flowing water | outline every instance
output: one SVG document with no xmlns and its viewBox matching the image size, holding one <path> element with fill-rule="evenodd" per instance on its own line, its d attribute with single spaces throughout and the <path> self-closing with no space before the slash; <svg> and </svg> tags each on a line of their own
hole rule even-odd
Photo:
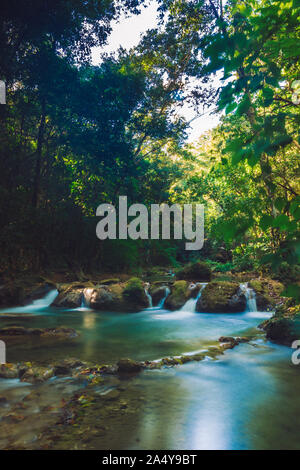
<svg viewBox="0 0 300 470">
<path fill-rule="evenodd" d="M 181 311 L 188 312 L 196 312 L 196 305 L 198 300 L 201 296 L 202 292 L 206 285 L 206 283 L 202 283 L 198 293 L 196 297 L 195 298 L 191 298 L 185 303 L 181 309 Z"/>
<path fill-rule="evenodd" d="M 197 298 L 177 312 L 170 312 L 160 306 L 147 309 L 138 313 L 127 314 L 91 311 L 84 306 L 74 310 L 59 310 L 49 306 L 55 296 L 55 292 L 49 293 L 47 299 L 28 306 L 0 311 L 0 326 L 19 325 L 34 327 L 66 326 L 74 328 L 81 334 L 77 338 L 65 340 L 35 338 L 31 340 L 17 339 L 7 344 L 7 360 L 11 362 L 20 361 L 37 361 L 46 363 L 71 356 L 97 363 L 115 363 L 121 356 L 139 360 L 150 360 L 202 350 L 209 345 L 216 344 L 219 336 L 240 335 L 258 335 L 257 339 L 228 351 L 216 361 L 210 360 L 154 371 L 146 371 L 127 382 L 124 394 L 129 408 L 134 402 L 134 412 L 114 415 L 111 428 L 99 437 L 90 438 L 89 448 L 131 449 L 269 449 L 300 448 L 299 438 L 300 426 L 298 417 L 300 412 L 300 367 L 291 363 L 291 349 L 266 342 L 256 326 L 270 316 L 270 312 L 256 312 L 253 296 L 244 285 L 247 295 L 247 308 L 245 312 L 236 314 L 214 314 L 196 313 L 194 308 Z M 15 402 L 38 386 L 0 379 L 0 395 L 6 395 Z M 43 398 L 55 401 L 58 393 L 71 394 L 73 386 L 66 379 L 59 382 L 55 379 L 41 386 Z M 93 410 L 92 421 L 97 424 L 97 410 Z M 67 448 L 72 444 L 65 442 L 62 446 Z M 99 408 L 99 421 L 102 412 Z"/>
</svg>

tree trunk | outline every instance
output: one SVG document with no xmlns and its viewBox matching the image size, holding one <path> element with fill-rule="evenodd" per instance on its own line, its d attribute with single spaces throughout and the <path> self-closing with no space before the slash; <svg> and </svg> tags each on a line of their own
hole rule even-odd
<svg viewBox="0 0 300 470">
<path fill-rule="evenodd" d="M 36 156 L 35 172 L 34 177 L 33 188 L 32 205 L 35 209 L 38 207 L 40 187 L 41 170 L 42 154 L 43 143 L 45 126 L 46 110 L 46 102 L 43 97 L 42 104 L 42 112 L 38 132 L 38 136 Z"/>
</svg>

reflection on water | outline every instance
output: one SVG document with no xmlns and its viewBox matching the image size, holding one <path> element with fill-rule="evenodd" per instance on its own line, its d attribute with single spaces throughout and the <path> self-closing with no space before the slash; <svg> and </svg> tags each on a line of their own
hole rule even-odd
<svg viewBox="0 0 300 470">
<path fill-rule="evenodd" d="M 63 310 L 46 307 L 30 310 L 28 306 L 18 309 L 10 309 L 10 313 L 15 312 L 22 315 L 11 318 L 5 315 L 6 310 L 0 311 L 1 326 L 18 325 L 44 328 L 62 326 L 74 328 L 80 333 L 79 337 L 72 339 L 64 340 L 36 338 L 33 340 L 21 338 L 7 347 L 7 360 L 11 362 L 22 361 L 50 361 L 54 359 L 62 359 L 71 355 L 86 360 L 94 361 L 98 363 L 113 363 L 121 357 L 129 357 L 139 360 L 153 360 L 165 356 L 177 355 L 201 349 L 209 343 L 217 341 L 220 336 L 229 335 L 244 335 L 250 333 L 257 325 L 262 320 L 269 317 L 270 313 L 247 312 L 239 314 L 209 314 L 180 311 L 172 312 L 161 309 L 147 309 L 141 312 L 132 314 L 95 312 L 87 309 Z"/>
</svg>

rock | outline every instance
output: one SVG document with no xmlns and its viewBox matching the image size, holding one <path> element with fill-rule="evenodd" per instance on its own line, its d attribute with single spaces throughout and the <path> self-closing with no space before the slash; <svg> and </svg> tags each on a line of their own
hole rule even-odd
<svg viewBox="0 0 300 470">
<path fill-rule="evenodd" d="M 184 267 L 184 268 L 177 271 L 176 275 L 176 279 L 181 280 L 190 280 L 195 282 L 198 281 L 210 281 L 211 279 L 212 273 L 210 268 L 205 262 L 199 261 L 198 262 L 189 264 Z"/>
<path fill-rule="evenodd" d="M 161 300 L 165 297 L 166 293 L 166 286 L 162 286 L 158 287 L 150 288 L 150 290 L 149 292 L 152 298 L 152 302 L 153 306 L 157 306 Z"/>
<path fill-rule="evenodd" d="M 61 290 L 61 288 L 59 289 L 59 293 L 51 305 L 51 306 L 63 308 L 76 308 L 81 306 L 82 301 L 83 289 L 81 288 L 68 287 L 65 289 Z"/>
<path fill-rule="evenodd" d="M 283 305 L 280 307 L 278 307 L 273 317 L 263 322 L 263 323 L 258 326 L 265 331 L 267 339 L 271 340 L 277 343 L 289 346 L 291 346 L 292 342 L 300 338 L 300 305 L 292 306 Z"/>
<path fill-rule="evenodd" d="M 207 284 L 202 293 L 201 297 L 197 300 L 196 311 L 200 312 L 215 313 L 230 313 L 243 312 L 246 307 L 246 299 L 244 294 L 241 290 L 238 283 L 223 281 L 214 281 Z"/>
<path fill-rule="evenodd" d="M 78 334 L 75 329 L 63 327 L 51 328 L 27 328 L 20 326 L 11 326 L 9 327 L 0 328 L 0 337 L 7 336 L 35 336 L 46 337 L 53 336 L 62 337 L 66 337 L 70 338 L 78 336 Z"/>
<path fill-rule="evenodd" d="M 265 311 L 274 309 L 276 302 L 280 300 L 280 294 L 284 291 L 284 286 L 280 282 L 269 279 L 263 279 L 259 278 L 250 280 L 248 284 L 250 288 L 254 290 L 256 294 L 256 302 L 258 311 Z"/>
<path fill-rule="evenodd" d="M 190 295 L 192 298 L 196 298 L 198 294 L 200 289 L 202 288 L 202 284 L 200 283 L 195 283 L 197 284 L 191 283 L 188 288 L 190 292 Z"/>
<path fill-rule="evenodd" d="M 226 343 L 227 342 L 232 343 L 236 342 L 236 339 L 233 337 L 227 337 L 221 336 L 218 341 L 222 343 Z"/>
<path fill-rule="evenodd" d="M 23 305 L 32 301 L 38 298 L 45 296 L 51 289 L 55 287 L 51 282 L 45 282 L 42 277 L 34 276 L 26 276 L 28 277 L 6 280 L 0 287 L 0 307 L 7 307 L 19 305 Z"/>
<path fill-rule="evenodd" d="M 18 368 L 16 364 L 7 363 L 5 364 L 0 365 L 0 378 L 12 379 L 17 378 L 19 377 L 19 373 Z"/>
<path fill-rule="evenodd" d="M 143 283 L 140 279 L 136 278 L 131 278 L 126 284 L 122 294 L 123 299 L 130 309 L 131 306 L 139 310 L 148 307 L 148 299 L 146 295 Z"/>
<path fill-rule="evenodd" d="M 24 374 L 20 377 L 21 382 L 36 383 L 41 383 L 49 379 L 54 376 L 54 369 L 52 368 L 43 367 L 35 366 L 37 367 L 32 367 L 28 368 Z"/>
<path fill-rule="evenodd" d="M 120 359 L 117 364 L 118 369 L 118 373 L 133 374 L 138 373 L 143 369 L 143 365 L 140 363 L 130 359 Z"/>
<path fill-rule="evenodd" d="M 138 311 L 148 307 L 148 301 L 142 281 L 137 278 L 132 278 L 126 284 L 122 284 L 96 285 L 87 282 L 86 287 L 81 283 L 75 283 L 59 286 L 59 293 L 51 306 L 66 308 L 73 308 L 80 307 L 84 298 L 86 305 L 93 309 L 101 311 Z M 114 281 L 112 279 L 105 281 Z"/>
<path fill-rule="evenodd" d="M 55 363 L 53 367 L 55 376 L 63 376 L 70 375 L 74 369 L 75 369 L 86 366 L 86 363 L 83 362 L 77 359 L 71 358 L 69 358 L 57 363 Z"/>
<path fill-rule="evenodd" d="M 116 278 L 113 278 L 109 279 L 105 279 L 100 281 L 100 284 L 103 285 L 108 285 L 117 284 L 121 282 L 120 279 Z"/>
<path fill-rule="evenodd" d="M 163 358 L 161 362 L 162 362 L 163 365 L 168 366 L 172 366 L 181 364 L 181 363 L 180 359 L 172 357 L 168 358 Z"/>
<path fill-rule="evenodd" d="M 183 280 L 179 280 L 181 281 L 176 281 L 173 285 L 171 291 L 171 293 L 167 298 L 165 302 L 164 307 L 170 310 L 177 310 L 181 308 L 185 303 L 189 297 L 190 293 L 188 289 L 188 285 L 187 281 Z"/>
<path fill-rule="evenodd" d="M 107 286 L 101 286 L 96 288 L 90 288 L 84 289 L 83 293 L 85 300 L 86 304 L 93 309 L 98 310 L 113 310 L 118 300 L 117 296 L 113 294 Z"/>
<path fill-rule="evenodd" d="M 25 301 L 29 303 L 37 299 L 44 298 L 42 297 L 46 296 L 49 291 L 53 289 L 56 289 L 56 285 L 53 283 L 48 282 L 44 282 L 36 287 L 26 296 Z"/>
<path fill-rule="evenodd" d="M 231 337 L 223 337 L 223 336 L 219 338 L 219 342 L 222 343 L 223 343 L 223 349 L 232 349 L 239 344 L 239 342 L 237 338 Z"/>
<path fill-rule="evenodd" d="M 236 340 L 240 343 L 245 343 L 251 341 L 251 338 L 249 337 L 237 337 Z"/>
</svg>

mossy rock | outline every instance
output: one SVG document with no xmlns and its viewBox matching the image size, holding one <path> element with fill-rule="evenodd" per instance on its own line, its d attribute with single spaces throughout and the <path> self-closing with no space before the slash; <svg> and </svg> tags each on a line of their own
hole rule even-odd
<svg viewBox="0 0 300 470">
<path fill-rule="evenodd" d="M 101 280 L 98 282 L 102 285 L 108 285 L 117 284 L 121 282 L 119 278 L 112 278 L 108 279 Z"/>
<path fill-rule="evenodd" d="M 190 293 L 188 290 L 188 282 L 184 280 L 180 280 L 175 282 L 172 287 L 171 294 L 167 297 L 165 302 L 164 307 L 170 310 L 177 310 L 181 308 L 185 303 L 188 299 L 190 295 Z"/>
<path fill-rule="evenodd" d="M 153 306 L 157 306 L 162 299 L 166 296 L 166 292 L 167 286 L 163 285 L 164 286 L 156 287 L 151 287 L 149 291 L 150 294 L 152 298 L 152 302 Z"/>
<path fill-rule="evenodd" d="M 19 374 L 19 372 L 18 368 L 16 364 L 8 363 L 0 365 L 0 378 L 13 379 L 18 378 Z"/>
<path fill-rule="evenodd" d="M 134 306 L 134 308 L 145 308 L 149 306 L 149 302 L 145 292 L 145 289 L 142 281 L 138 278 L 131 278 L 126 284 L 122 294 L 123 299 L 128 306 Z"/>
<path fill-rule="evenodd" d="M 76 308 L 81 306 L 83 292 L 83 288 L 74 288 L 70 286 L 69 286 L 65 288 L 60 287 L 59 292 L 59 293 L 51 305 L 51 306 L 70 309 L 68 308 Z"/>
<path fill-rule="evenodd" d="M 196 306 L 196 311 L 206 313 L 232 313 L 243 312 L 246 307 L 246 299 L 240 288 L 239 284 L 234 282 L 218 281 L 215 281 L 208 283 L 202 292 L 201 296 L 198 300 Z"/>
<path fill-rule="evenodd" d="M 21 376 L 20 378 L 21 382 L 32 383 L 41 383 L 53 377 L 54 375 L 54 369 L 50 367 L 46 367 L 36 366 L 37 367 L 32 367 L 27 369 Z"/>
<path fill-rule="evenodd" d="M 256 294 L 256 301 L 257 307 L 259 311 L 263 311 L 273 309 L 278 301 L 280 300 L 280 296 L 284 289 L 283 283 L 269 279 L 253 279 L 249 281 L 248 286 L 254 290 Z"/>
<path fill-rule="evenodd" d="M 196 282 L 197 281 L 210 281 L 212 276 L 212 272 L 210 267 L 209 266 L 209 265 L 204 262 L 200 261 L 197 262 L 193 263 L 192 263 L 185 266 L 184 268 L 177 271 L 176 275 L 176 279 L 181 280 L 188 280 Z"/>
<path fill-rule="evenodd" d="M 134 374 L 138 373 L 143 369 L 143 365 L 140 363 L 136 361 L 127 358 L 125 359 L 120 359 L 117 364 L 118 369 L 118 373 L 123 374 Z"/>
<path fill-rule="evenodd" d="M 15 336 L 23 336 L 46 337 L 71 338 L 79 336 L 75 329 L 71 328 L 64 327 L 42 328 L 26 328 L 22 326 L 16 326 L 12 326 L 0 328 L 0 337 Z"/>
<path fill-rule="evenodd" d="M 277 343 L 285 345 L 290 346 L 293 341 L 300 338 L 300 305 L 292 306 L 282 305 L 275 313 L 272 318 L 263 322 L 263 323 L 258 326 L 265 331 L 267 339 L 268 339 Z"/>
</svg>

